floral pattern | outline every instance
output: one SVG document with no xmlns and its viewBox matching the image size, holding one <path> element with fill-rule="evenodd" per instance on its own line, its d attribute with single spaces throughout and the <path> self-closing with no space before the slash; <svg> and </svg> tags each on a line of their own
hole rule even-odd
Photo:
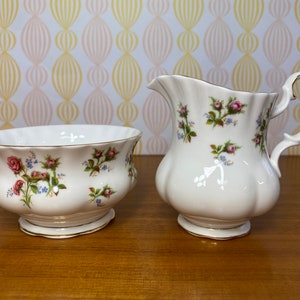
<svg viewBox="0 0 300 300">
<path fill-rule="evenodd" d="M 220 100 L 211 96 L 210 98 L 211 100 L 210 106 L 212 107 L 212 110 L 205 114 L 207 119 L 206 124 L 215 127 L 222 127 L 230 125 L 236 126 L 239 121 L 236 119 L 232 118 L 232 116 L 245 113 L 245 109 L 248 105 L 243 103 L 235 97 L 230 97 L 225 104 L 225 100 Z M 237 150 L 241 148 L 240 146 L 230 140 L 220 145 L 212 144 L 210 146 L 212 150 L 211 152 L 214 156 L 214 158 L 220 161 L 225 165 L 232 165 L 234 162 L 227 158 L 229 154 L 230 155 L 235 154 Z"/>
<path fill-rule="evenodd" d="M 106 185 L 101 188 L 99 188 L 89 187 L 90 193 L 89 192 L 90 202 L 95 202 L 97 206 L 102 206 L 104 205 L 102 201 L 104 200 L 102 199 L 109 199 L 111 195 L 115 193 L 115 191 L 108 185 Z"/>
<path fill-rule="evenodd" d="M 89 177 L 93 177 L 97 176 L 100 172 L 107 171 L 112 171 L 111 165 L 110 167 L 108 163 L 116 159 L 119 153 L 119 151 L 114 147 L 109 147 L 106 149 L 102 149 L 94 148 L 91 156 L 92 157 L 82 163 L 85 167 L 84 171 L 89 173 Z M 111 195 L 117 192 L 111 188 L 107 183 L 101 188 L 89 187 L 89 192 L 90 202 L 95 202 L 97 206 L 104 206 L 103 199 L 109 199 Z"/>
<path fill-rule="evenodd" d="M 225 164 L 223 165 L 230 165 L 234 163 L 231 160 L 227 159 L 224 153 L 227 154 L 231 155 L 236 153 L 237 150 L 241 148 L 241 147 L 234 143 L 229 140 L 222 145 L 216 145 L 214 144 L 210 145 L 211 149 L 212 149 L 211 153 L 215 155 L 214 158 L 219 160 Z"/>
<path fill-rule="evenodd" d="M 64 175 L 56 172 L 60 164 L 60 158 L 53 158 L 49 153 L 44 159 L 44 161 L 39 162 L 34 152 L 30 152 L 30 154 L 24 161 L 16 156 L 9 156 L 7 159 L 7 164 L 9 168 L 15 175 L 17 179 L 13 186 L 8 191 L 7 196 L 13 197 L 14 196 L 21 196 L 21 200 L 29 209 L 31 206 L 31 202 L 33 194 L 40 194 L 44 193 L 48 196 L 57 196 L 62 189 L 66 189 L 66 186 L 61 181 Z M 35 169 L 39 165 L 43 170 Z"/>
<path fill-rule="evenodd" d="M 231 116 L 244 113 L 245 112 L 244 108 L 248 105 L 241 102 L 235 97 L 230 97 L 225 105 L 224 100 L 220 100 L 213 97 L 210 97 L 212 110 L 205 114 L 207 118 L 207 120 L 206 124 L 210 125 L 214 126 L 212 127 L 219 126 L 223 127 L 226 125 L 232 125 L 236 126 L 237 122 L 237 121 L 230 117 Z"/>
<path fill-rule="evenodd" d="M 192 138 L 193 137 L 197 136 L 196 132 L 192 130 L 193 126 L 194 126 L 194 122 L 188 120 L 188 116 L 189 112 L 187 105 L 183 105 L 182 103 L 179 103 L 178 107 L 180 108 L 177 111 L 179 115 L 180 120 L 178 122 L 178 129 L 177 133 L 178 139 L 182 139 L 183 141 L 187 143 L 187 142 L 190 143 Z"/>
<path fill-rule="evenodd" d="M 89 172 L 89 176 L 97 176 L 100 171 L 109 171 L 111 170 L 107 163 L 108 162 L 115 160 L 119 152 L 113 147 L 109 147 L 109 148 L 104 150 L 95 148 L 92 154 L 92 157 L 86 161 L 82 162 L 85 167 L 84 172 Z"/>
<path fill-rule="evenodd" d="M 264 117 L 262 113 L 259 115 L 256 121 L 257 124 L 256 131 L 254 138 L 251 140 L 255 143 L 255 147 L 257 147 L 260 149 L 260 153 L 263 153 L 265 150 L 265 133 L 270 115 L 272 104 L 271 104 L 269 108 L 268 108 Z"/>
<path fill-rule="evenodd" d="M 131 179 L 132 183 L 133 182 L 137 179 L 137 171 L 133 163 L 133 153 L 136 143 L 127 155 L 125 161 L 125 166 L 127 167 L 128 171 L 128 175 Z"/>
</svg>

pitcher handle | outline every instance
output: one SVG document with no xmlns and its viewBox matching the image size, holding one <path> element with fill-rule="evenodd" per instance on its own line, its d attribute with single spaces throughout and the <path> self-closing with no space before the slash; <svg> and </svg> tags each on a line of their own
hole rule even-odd
<svg viewBox="0 0 300 300">
<path fill-rule="evenodd" d="M 289 76 L 282 88 L 282 94 L 281 98 L 276 104 L 271 114 L 271 118 L 275 117 L 284 111 L 288 106 L 291 100 L 294 100 L 296 97 L 293 92 L 293 85 L 300 77 L 300 72 L 297 72 Z M 278 176 L 281 177 L 281 173 L 279 167 L 279 158 L 282 152 L 286 149 L 293 146 L 300 145 L 300 132 L 294 135 L 290 135 L 284 132 L 284 137 L 282 141 L 277 144 L 273 150 L 270 156 L 270 160 L 273 167 L 277 173 Z"/>
</svg>

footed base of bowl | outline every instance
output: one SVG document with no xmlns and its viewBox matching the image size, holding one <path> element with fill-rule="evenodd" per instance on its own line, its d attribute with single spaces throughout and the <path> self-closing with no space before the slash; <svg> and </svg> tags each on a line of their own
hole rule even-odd
<svg viewBox="0 0 300 300">
<path fill-rule="evenodd" d="M 180 226 L 184 228 L 187 232 L 195 236 L 208 238 L 216 240 L 226 240 L 244 236 L 248 234 L 251 228 L 250 221 L 247 221 L 241 225 L 238 226 L 233 228 L 224 228 L 226 229 L 220 228 L 212 228 L 204 227 L 197 225 L 194 224 L 188 221 L 185 217 L 180 214 L 179 215 L 177 220 Z"/>
<path fill-rule="evenodd" d="M 53 239 L 64 239 L 92 233 L 101 229 L 107 226 L 111 220 L 115 218 L 115 213 L 114 209 L 110 209 L 108 213 L 101 218 L 91 223 L 85 224 L 79 226 L 67 227 L 46 227 L 35 225 L 29 222 L 20 216 L 19 221 L 20 229 L 25 233 L 32 236 L 40 236 Z"/>
</svg>

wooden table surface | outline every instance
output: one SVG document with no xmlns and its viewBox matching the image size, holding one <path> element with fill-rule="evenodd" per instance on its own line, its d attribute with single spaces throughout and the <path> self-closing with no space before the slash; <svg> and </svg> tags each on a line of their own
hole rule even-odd
<svg viewBox="0 0 300 300">
<path fill-rule="evenodd" d="M 107 227 L 93 234 L 62 240 L 54 240 L 26 235 L 18 229 L 18 216 L 0 209 L 0 299 L 285 299 L 300 299 L 300 157 L 280 157 L 282 175 L 280 200 L 269 213 L 253 219 L 251 233 L 245 237 L 226 241 L 215 241 L 193 236 L 185 232 L 176 222 L 177 213 L 160 199 L 156 191 L 154 183 L 155 170 L 163 156 L 135 156 L 135 163 L 139 173 L 138 185 L 115 207 L 116 217 Z"/>
</svg>

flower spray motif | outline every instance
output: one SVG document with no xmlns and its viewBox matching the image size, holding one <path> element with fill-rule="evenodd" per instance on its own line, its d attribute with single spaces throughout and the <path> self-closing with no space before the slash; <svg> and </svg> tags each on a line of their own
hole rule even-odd
<svg viewBox="0 0 300 300">
<path fill-rule="evenodd" d="M 256 131 L 254 138 L 251 140 L 255 143 L 255 147 L 259 147 L 260 151 L 260 153 L 263 153 L 265 150 L 265 134 L 269 118 L 270 118 L 270 114 L 273 104 L 271 104 L 267 110 L 265 115 L 264 118 L 262 112 L 258 117 L 256 121 L 257 124 Z"/>
<path fill-rule="evenodd" d="M 91 187 L 89 188 L 90 192 L 89 197 L 90 195 L 90 202 L 96 202 L 97 206 L 101 206 L 103 205 L 101 196 L 102 197 L 106 198 L 104 199 L 109 199 L 111 195 L 115 193 L 115 191 L 108 185 L 106 185 L 101 188 L 102 189 Z"/>
<path fill-rule="evenodd" d="M 110 147 L 104 150 L 100 149 L 94 148 L 91 158 L 82 163 L 85 167 L 84 171 L 89 173 L 89 177 L 93 177 L 97 176 L 100 172 L 105 170 L 110 171 L 109 165 L 107 163 L 116 159 L 119 152 L 115 147 Z M 108 199 L 116 192 L 107 184 L 101 188 L 89 187 L 89 192 L 90 202 L 96 202 L 97 206 L 103 206 L 102 199 Z"/>
<path fill-rule="evenodd" d="M 92 158 L 88 159 L 88 160 L 83 162 L 83 165 L 85 165 L 85 167 L 84 171 L 90 173 L 89 176 L 97 176 L 98 173 L 102 170 L 110 170 L 106 162 L 112 161 L 116 159 L 117 155 L 119 152 L 113 147 L 109 147 L 108 149 L 104 150 L 99 149 L 95 148 L 93 153 L 92 154 Z"/>
<path fill-rule="evenodd" d="M 29 171 L 32 169 L 39 163 L 35 156 L 34 152 L 30 152 L 30 156 L 25 159 L 25 165 L 21 159 L 15 156 L 9 156 L 7 159 L 7 164 L 10 169 L 16 176 L 18 178 L 11 189 L 9 189 L 7 196 L 21 196 L 21 200 L 29 209 L 31 206 L 32 195 L 37 194 L 46 193 L 46 196 L 53 195 L 58 195 L 60 189 L 66 189 L 65 185 L 59 182 L 59 177 L 56 171 L 60 163 L 58 158 L 54 158 L 50 155 L 45 156 L 45 162 L 41 162 L 42 168 L 46 169 L 46 172 L 35 170 Z"/>
<path fill-rule="evenodd" d="M 214 158 L 222 162 L 223 162 L 224 165 L 229 165 L 233 164 L 233 162 L 227 159 L 224 153 L 227 154 L 232 155 L 230 154 L 235 154 L 237 150 L 241 148 L 241 147 L 234 143 L 229 140 L 223 144 L 219 145 L 211 144 L 210 146 L 212 150 L 211 153 L 215 155 Z"/>
<path fill-rule="evenodd" d="M 47 173 L 45 173 L 41 174 L 44 180 L 48 181 L 49 189 L 48 194 L 53 193 L 56 195 L 58 194 L 60 189 L 66 189 L 65 185 L 60 183 L 59 180 L 59 176 L 57 173 L 57 169 L 60 164 L 60 158 L 54 158 L 50 155 L 45 156 L 46 161 L 45 162 L 41 162 L 43 168 L 47 170 Z"/>
<path fill-rule="evenodd" d="M 131 179 L 132 183 L 133 182 L 137 179 L 137 171 L 134 165 L 133 160 L 133 154 L 135 146 L 137 143 L 136 141 L 136 143 L 133 147 L 127 154 L 125 160 L 125 166 L 126 166 L 128 171 L 128 175 Z"/>
<path fill-rule="evenodd" d="M 237 120 L 233 120 L 233 119 L 229 117 L 231 116 L 244 113 L 245 112 L 244 108 L 248 105 L 242 103 L 234 97 L 230 97 L 227 102 L 227 104 L 224 104 L 224 100 L 219 100 L 213 97 L 209 97 L 212 101 L 210 105 L 213 109 L 204 115 L 208 118 L 206 124 L 211 125 L 214 127 L 219 126 L 223 127 L 225 125 L 229 125 L 231 124 L 235 126 L 237 125 Z"/>
<path fill-rule="evenodd" d="M 182 103 L 179 103 L 179 108 L 177 111 L 179 115 L 180 119 L 178 122 L 178 132 L 177 130 L 178 139 L 183 139 L 184 142 L 191 142 L 191 138 L 197 136 L 196 132 L 192 130 L 192 128 L 194 124 L 194 122 L 188 120 L 188 117 L 189 111 L 187 107 L 187 105 L 183 105 Z"/>
<path fill-rule="evenodd" d="M 238 124 L 238 120 L 233 120 L 232 116 L 245 113 L 245 108 L 248 105 L 243 103 L 235 97 L 230 97 L 225 105 L 224 100 L 220 100 L 210 96 L 212 110 L 205 114 L 207 119 L 206 124 L 215 127 L 217 126 L 222 127 L 230 125 L 236 126 Z M 222 145 L 211 144 L 210 146 L 212 150 L 211 153 L 215 155 L 214 158 L 220 161 L 225 165 L 231 165 L 234 163 L 230 160 L 226 158 L 228 156 L 223 154 L 229 154 L 227 155 L 235 154 L 237 150 L 242 147 L 229 140 Z"/>
</svg>

